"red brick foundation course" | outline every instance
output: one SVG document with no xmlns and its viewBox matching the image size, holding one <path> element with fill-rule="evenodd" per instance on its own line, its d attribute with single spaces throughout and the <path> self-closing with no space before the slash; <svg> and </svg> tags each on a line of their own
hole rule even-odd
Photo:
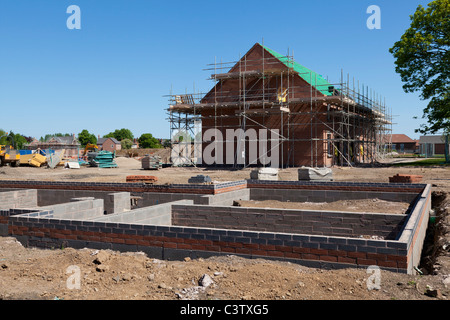
<svg viewBox="0 0 450 320">
<path fill-rule="evenodd" d="M 407 244 L 394 241 L 370 240 L 365 239 L 276 233 L 235 230 L 215 229 L 167 226 L 153 226 L 113 223 L 102 223 L 83 221 L 62 220 L 11 216 L 8 231 L 10 235 L 26 240 L 29 245 L 41 247 L 57 246 L 88 247 L 102 244 L 114 250 L 126 244 L 129 251 L 159 248 L 163 251 L 165 260 L 173 255 L 186 257 L 195 252 L 209 252 L 213 255 L 218 254 L 235 254 L 251 258 L 254 257 L 273 258 L 291 261 L 317 267 L 328 265 L 335 267 L 365 267 L 371 265 L 377 265 L 395 272 L 406 272 L 407 264 Z"/>
<path fill-rule="evenodd" d="M 44 181 L 26 181 L 4 180 L 0 180 L 0 188 L 14 188 L 39 189 L 79 190 L 92 190 L 118 192 L 146 192 L 169 193 L 211 194 L 216 194 L 243 189 L 247 187 L 246 181 L 244 180 L 233 182 L 227 182 L 215 184 L 173 184 L 167 185 L 147 184 L 143 182 L 113 183 L 87 182 Z"/>
<path fill-rule="evenodd" d="M 427 184 L 412 184 L 407 182 L 401 183 L 375 183 L 353 182 L 347 182 L 335 181 L 331 182 L 311 181 L 279 181 L 247 180 L 247 187 L 250 188 L 289 189 L 323 190 L 333 190 L 335 191 L 339 190 L 346 191 L 364 191 L 385 192 L 408 193 L 421 193 L 425 188 Z"/>
</svg>

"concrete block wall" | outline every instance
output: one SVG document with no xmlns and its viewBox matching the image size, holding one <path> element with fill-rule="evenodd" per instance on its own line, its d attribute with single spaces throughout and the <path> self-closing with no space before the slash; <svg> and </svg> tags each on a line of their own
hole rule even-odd
<svg viewBox="0 0 450 320">
<path fill-rule="evenodd" d="M 37 189 L 38 199 L 38 206 L 47 206 L 57 204 L 61 204 L 69 202 L 76 198 L 90 197 L 91 198 L 102 199 L 105 213 L 110 214 L 116 212 L 115 209 L 119 212 L 130 210 L 130 192 L 122 192 L 112 193 L 108 191 L 99 191 L 73 190 Z"/>
<path fill-rule="evenodd" d="M 302 183 L 286 181 L 276 185 L 273 189 L 288 189 L 343 190 L 417 193 L 417 197 L 411 212 L 403 223 L 398 237 L 394 240 L 375 240 L 327 235 L 300 234 L 258 230 L 224 229 L 205 227 L 143 225 L 139 223 L 127 223 L 81 220 L 66 220 L 50 218 L 50 213 L 35 213 L 41 217 L 29 215 L 11 214 L 12 210 L 0 210 L 0 224 L 6 225 L 8 234 L 16 237 L 26 245 L 42 247 L 71 246 L 77 248 L 89 247 L 125 251 L 142 251 L 153 257 L 165 259 L 179 259 L 189 256 L 193 258 L 225 254 L 235 254 L 250 258 L 262 257 L 269 259 L 285 260 L 316 267 L 366 267 L 370 265 L 376 265 L 392 271 L 413 273 L 421 252 L 431 204 L 431 189 L 429 185 L 401 184 L 367 184 L 360 186 L 355 183 Z M 262 188 L 272 188 L 266 184 Z"/>
<path fill-rule="evenodd" d="M 130 192 L 115 192 L 113 193 L 109 193 L 108 195 L 109 199 L 108 203 L 112 203 L 112 210 L 108 208 L 109 210 L 106 212 L 118 213 L 127 211 L 131 210 L 131 207 Z"/>
<path fill-rule="evenodd" d="M 206 195 L 200 198 L 197 202 L 197 204 L 210 205 L 231 206 L 233 205 L 233 201 L 238 200 L 250 200 L 250 189 L 242 189 L 240 190 L 232 191 L 211 195 Z"/>
<path fill-rule="evenodd" d="M 431 185 L 427 185 L 423 192 L 422 192 L 414 205 L 414 208 L 405 224 L 398 242 L 407 243 L 408 258 L 407 263 L 408 266 L 407 273 L 414 274 L 414 268 L 418 266 L 420 262 L 423 246 L 430 216 L 431 204 Z"/>
<path fill-rule="evenodd" d="M 151 206 L 158 205 L 171 202 L 183 200 L 191 200 L 195 203 L 203 204 L 207 202 L 206 198 L 202 199 L 208 195 L 201 194 L 181 193 L 144 193 L 146 192 L 139 193 L 133 192 L 131 195 L 139 198 L 137 205 L 139 208 Z"/>
<path fill-rule="evenodd" d="M 177 204 L 181 205 L 184 204 L 191 204 L 194 202 L 191 200 L 178 200 L 180 201 L 171 202 L 153 206 L 136 209 L 127 212 L 121 213 L 117 213 L 109 215 L 105 215 L 101 217 L 96 217 L 88 220 L 99 222 L 110 222 L 129 223 L 147 225 L 172 225 L 172 205 Z"/>
<path fill-rule="evenodd" d="M 376 183 L 354 182 L 347 182 L 335 181 L 331 182 L 313 181 L 273 181 L 251 180 L 247 180 L 247 188 L 263 188 L 275 190 L 276 189 L 290 189 L 321 190 L 348 191 L 386 192 L 403 193 L 415 193 L 417 194 L 423 191 L 427 184 L 407 183 Z"/>
<path fill-rule="evenodd" d="M 146 207 L 169 202 L 181 200 L 192 200 L 196 203 L 206 205 L 210 204 L 225 205 L 231 205 L 233 200 L 239 199 L 248 200 L 250 190 L 245 188 L 245 184 L 241 181 L 234 184 L 228 183 L 217 186 L 216 193 L 207 194 L 201 193 L 198 194 L 194 193 L 171 192 L 167 193 L 163 192 L 134 192 L 123 191 L 113 192 L 97 190 L 84 190 L 79 188 L 69 189 L 46 189 L 44 188 L 32 189 L 32 193 L 37 193 L 37 206 L 46 206 L 61 203 L 66 203 L 71 201 L 71 199 L 79 197 L 93 197 L 97 199 L 103 199 L 105 213 L 109 214 L 131 210 L 131 205 L 130 196 L 136 196 L 142 199 L 137 200 L 138 207 Z M 36 201 L 31 204 L 26 206 L 36 207 Z M 20 189 L 15 189 L 17 193 L 26 192 Z M 43 187 L 38 181 L 34 186 Z M 212 185 L 200 185 L 196 187 L 208 186 Z M 1 190 L 3 190 L 0 185 L 0 195 L 2 194 Z M 13 207 L 8 204 L 5 208 Z M 237 190 L 232 189 L 237 187 Z M 31 200 L 33 198 L 26 198 Z"/>
<path fill-rule="evenodd" d="M 409 192 L 389 192 L 373 191 L 325 190 L 288 189 L 254 188 L 250 188 L 250 199 L 259 201 L 268 200 L 275 200 L 284 202 L 288 201 L 295 202 L 331 202 L 343 200 L 377 199 L 395 202 L 406 202 L 410 203 L 418 196 L 417 192 L 413 193 Z"/>
<path fill-rule="evenodd" d="M 17 190 L 2 192 L 2 189 L 0 189 L 0 209 L 5 209 L 25 207 L 37 207 L 37 190 L 31 189 L 21 190 Z"/>
<path fill-rule="evenodd" d="M 4 180 L 0 180 L 0 189 L 4 188 L 8 189 L 15 188 L 38 189 L 74 190 L 106 191 L 115 192 L 145 192 L 168 193 L 186 193 L 199 194 L 217 194 L 224 193 L 235 190 L 245 189 L 248 186 L 246 180 L 235 181 L 212 184 L 179 184 L 157 185 L 141 183 L 124 183 L 92 182 L 81 182 L 51 181 L 26 181 Z"/>
<path fill-rule="evenodd" d="M 32 213 L 23 214 L 24 217 L 29 217 L 42 216 L 44 211 L 50 218 L 61 219 L 81 220 L 90 219 L 94 217 L 100 217 L 104 215 L 103 200 L 101 199 L 94 199 L 92 200 L 77 201 L 61 204 L 59 204 L 41 207 L 36 208 L 35 211 L 39 211 L 37 215 L 36 212 Z"/>
<path fill-rule="evenodd" d="M 89 221 L 63 220 L 47 218 L 25 218 L 20 216 L 10 216 L 9 233 L 25 245 L 52 248 L 66 246 L 78 248 L 86 247 L 130 251 L 143 251 L 151 257 L 166 259 L 181 259 L 187 256 L 194 258 L 225 254 L 234 254 L 249 258 L 263 258 L 290 261 L 308 266 L 337 268 L 348 267 L 364 267 L 375 265 L 397 272 L 407 272 L 407 244 L 396 241 L 357 239 L 342 237 L 321 236 L 266 232 L 188 227 L 182 226 L 161 226 Z"/>
<path fill-rule="evenodd" d="M 263 208 L 249 208 L 222 206 L 178 205 L 172 205 L 172 224 L 182 226 L 248 230 L 272 232 L 350 237 L 371 236 L 378 236 L 387 239 L 395 239 L 399 233 L 407 217 L 406 215 L 396 214 L 337 212 L 310 210 L 275 209 Z"/>
</svg>

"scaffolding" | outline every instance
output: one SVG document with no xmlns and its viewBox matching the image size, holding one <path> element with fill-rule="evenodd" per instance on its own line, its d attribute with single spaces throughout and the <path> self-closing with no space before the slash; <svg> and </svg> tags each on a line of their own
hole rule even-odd
<svg viewBox="0 0 450 320">
<path fill-rule="evenodd" d="M 316 73 L 305 68 L 300 71 L 292 55 L 276 56 L 264 46 L 259 44 L 254 50 L 261 50 L 256 58 L 251 59 L 247 54 L 235 61 L 208 64 L 205 71 L 213 72 L 208 80 L 214 81 L 214 87 L 207 93 L 172 94 L 168 96 L 169 106 L 167 110 L 171 138 L 178 132 L 185 132 L 197 138 L 199 123 L 203 132 L 208 129 L 242 129 L 242 133 L 248 128 L 264 128 L 278 135 L 280 162 L 282 168 L 298 166 L 299 148 L 309 157 L 306 165 L 313 167 L 326 166 L 323 160 L 325 151 L 331 162 L 326 165 L 353 166 L 357 164 L 372 164 L 385 157 L 390 148 L 390 140 L 392 129 L 392 117 L 383 97 L 366 86 L 360 84 L 341 71 L 340 80 L 336 83 L 329 83 Z M 179 155 L 190 141 L 178 141 L 171 140 Z M 258 165 L 246 160 L 243 164 L 233 163 L 233 167 L 245 167 Z M 196 165 L 189 155 L 185 155 L 187 165 Z M 296 77 L 300 77 L 311 85 L 300 85 Z M 245 137 L 238 137 L 237 145 L 246 143 Z M 216 143 L 225 143 L 230 141 L 223 140 Z M 305 150 L 307 144 L 309 150 Z"/>
</svg>

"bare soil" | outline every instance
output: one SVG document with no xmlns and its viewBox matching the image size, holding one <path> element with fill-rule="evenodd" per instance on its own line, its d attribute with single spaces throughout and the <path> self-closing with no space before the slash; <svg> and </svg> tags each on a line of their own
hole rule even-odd
<svg viewBox="0 0 450 320">
<path fill-rule="evenodd" d="M 248 207 L 271 208 L 306 210 L 326 210 L 351 212 L 370 213 L 380 213 L 405 214 L 408 210 L 410 204 L 405 202 L 394 202 L 382 200 L 375 198 L 373 199 L 351 200 L 343 200 L 331 202 L 286 202 L 274 200 L 266 200 L 262 201 L 250 200 L 238 200 L 234 202 L 236 206 Z"/>
<path fill-rule="evenodd" d="M 142 253 L 123 253 L 106 250 L 96 250 L 88 248 L 78 250 L 71 248 L 48 250 L 24 247 L 12 237 L 0 237 L 0 299 L 11 300 L 23 299 L 38 300 L 62 299 L 69 300 L 180 300 L 190 299 L 265 300 L 428 300 L 448 300 L 450 296 L 450 235 L 449 231 L 450 219 L 448 213 L 450 206 L 450 167 L 427 168 L 393 167 L 379 167 L 370 168 L 333 168 L 334 181 L 388 182 L 388 177 L 398 173 L 423 175 L 423 182 L 432 184 L 437 214 L 441 217 L 430 241 L 434 245 L 426 248 L 428 267 L 420 269 L 423 274 L 409 275 L 380 271 L 380 288 L 369 290 L 374 275 L 365 269 L 324 270 L 309 268 L 290 263 L 256 259 L 245 259 L 230 255 L 203 259 L 176 261 L 164 261 L 151 258 Z M 234 171 L 197 168 L 166 168 L 156 171 L 142 170 L 138 159 L 117 158 L 118 168 L 104 169 L 83 167 L 79 169 L 20 167 L 16 168 L 0 167 L 0 180 L 107 181 L 124 183 L 127 175 L 156 175 L 159 183 L 187 183 L 187 179 L 198 174 L 208 175 L 215 181 L 230 181 L 249 178 L 251 169 Z M 280 180 L 296 180 L 296 169 L 280 170 Z M 80 276 L 80 286 L 74 288 L 73 277 L 78 273 L 69 266 L 76 266 Z M 203 286 L 198 283 L 207 274 L 213 282 Z M 342 202 L 343 209 L 350 209 Z"/>
</svg>

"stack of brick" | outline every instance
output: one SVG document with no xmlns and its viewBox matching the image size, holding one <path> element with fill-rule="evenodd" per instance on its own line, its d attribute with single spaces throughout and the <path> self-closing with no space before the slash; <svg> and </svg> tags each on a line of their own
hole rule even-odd
<svg viewBox="0 0 450 320">
<path fill-rule="evenodd" d="M 389 182 L 392 183 L 420 183 L 422 180 L 423 176 L 419 175 L 413 175 L 401 174 L 397 174 L 389 178 Z"/>
<path fill-rule="evenodd" d="M 158 180 L 159 179 L 155 176 L 139 175 L 131 175 L 126 177 L 126 182 L 130 183 L 134 182 L 153 183 L 157 182 Z"/>
</svg>

